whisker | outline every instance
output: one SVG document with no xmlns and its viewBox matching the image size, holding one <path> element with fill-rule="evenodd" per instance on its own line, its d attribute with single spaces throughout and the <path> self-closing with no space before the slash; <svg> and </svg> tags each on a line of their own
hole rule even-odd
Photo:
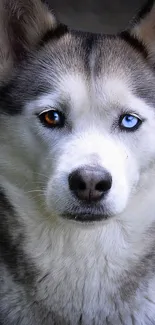
<svg viewBox="0 0 155 325">
<path fill-rule="evenodd" d="M 36 192 L 43 193 L 43 191 L 38 189 L 36 190 L 30 190 L 25 192 L 25 194 L 32 193 Z"/>
</svg>

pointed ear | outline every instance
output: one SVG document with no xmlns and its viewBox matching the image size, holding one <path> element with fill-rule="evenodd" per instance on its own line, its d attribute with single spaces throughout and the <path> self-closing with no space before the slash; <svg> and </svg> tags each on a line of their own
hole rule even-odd
<svg viewBox="0 0 155 325">
<path fill-rule="evenodd" d="M 142 45 L 144 50 L 146 50 L 147 56 L 154 64 L 155 62 L 155 1 L 151 0 L 149 0 L 134 19 L 132 23 L 132 26 L 128 32 L 130 33 L 131 37 L 132 37 L 138 41 Z"/>
<path fill-rule="evenodd" d="M 22 59 L 23 59 L 26 53 L 34 49 L 42 38 L 48 31 L 56 28 L 56 20 L 54 16 L 43 3 L 39 0 L 0 0 L 0 78 L 1 80 L 11 72 L 13 66 Z"/>
</svg>

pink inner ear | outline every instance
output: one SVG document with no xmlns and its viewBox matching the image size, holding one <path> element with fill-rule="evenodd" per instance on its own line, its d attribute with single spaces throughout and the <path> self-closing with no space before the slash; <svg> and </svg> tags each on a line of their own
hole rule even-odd
<svg viewBox="0 0 155 325">
<path fill-rule="evenodd" d="M 149 57 L 149 59 L 153 58 L 155 54 L 155 5 L 154 1 L 149 1 L 140 11 L 136 18 L 134 19 L 133 24 L 129 32 L 132 36 L 144 45 L 147 51 L 147 57 Z"/>
<path fill-rule="evenodd" d="M 53 28 L 55 29 L 57 24 L 54 16 L 48 9 L 44 3 L 40 0 L 0 0 L 0 71 L 1 75 L 6 75 L 12 71 L 12 67 L 20 62 L 26 56 L 28 52 L 33 51 L 38 45 L 40 41 L 47 32 Z"/>
</svg>

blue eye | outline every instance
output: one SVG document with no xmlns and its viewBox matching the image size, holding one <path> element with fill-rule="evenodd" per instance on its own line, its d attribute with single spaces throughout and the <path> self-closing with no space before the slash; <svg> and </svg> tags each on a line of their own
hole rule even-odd
<svg viewBox="0 0 155 325">
<path fill-rule="evenodd" d="M 140 125 L 141 125 L 142 121 L 139 117 L 133 114 L 125 114 L 120 117 L 119 125 L 122 130 L 133 131 L 137 130 Z"/>
</svg>

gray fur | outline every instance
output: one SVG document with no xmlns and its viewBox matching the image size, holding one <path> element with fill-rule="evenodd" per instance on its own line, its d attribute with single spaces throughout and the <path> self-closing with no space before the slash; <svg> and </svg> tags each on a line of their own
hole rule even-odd
<svg viewBox="0 0 155 325">
<path fill-rule="evenodd" d="M 148 36 L 152 31 L 153 3 L 150 10 L 143 10 L 135 25 L 127 31 L 116 36 L 97 35 L 73 31 L 57 24 L 55 18 L 41 2 L 2 0 L 1 4 L 6 18 L 6 29 L 0 12 L 0 41 L 0 73 L 1 86 L 0 91 L 0 194 L 0 325 L 155 325 L 155 206 L 154 202 L 155 188 L 155 98 L 154 89 L 155 77 L 153 56 L 155 37 L 150 40 Z M 100 202 L 88 205 L 77 200 L 70 192 L 67 181 L 69 173 L 77 168 L 88 164 L 103 167 L 111 173 L 113 183 L 109 194 Z M 58 109 L 65 114 L 65 128 L 48 129 L 41 124 L 38 115 L 46 108 Z M 123 132 L 118 125 L 121 114 L 134 112 L 140 116 L 143 121 L 141 127 L 136 132 Z M 91 215 L 94 221 L 81 223 L 77 221 L 79 216 Z M 101 221 L 95 222 L 95 216 L 100 216 Z M 12 38 L 7 37 L 11 31 Z"/>
</svg>

